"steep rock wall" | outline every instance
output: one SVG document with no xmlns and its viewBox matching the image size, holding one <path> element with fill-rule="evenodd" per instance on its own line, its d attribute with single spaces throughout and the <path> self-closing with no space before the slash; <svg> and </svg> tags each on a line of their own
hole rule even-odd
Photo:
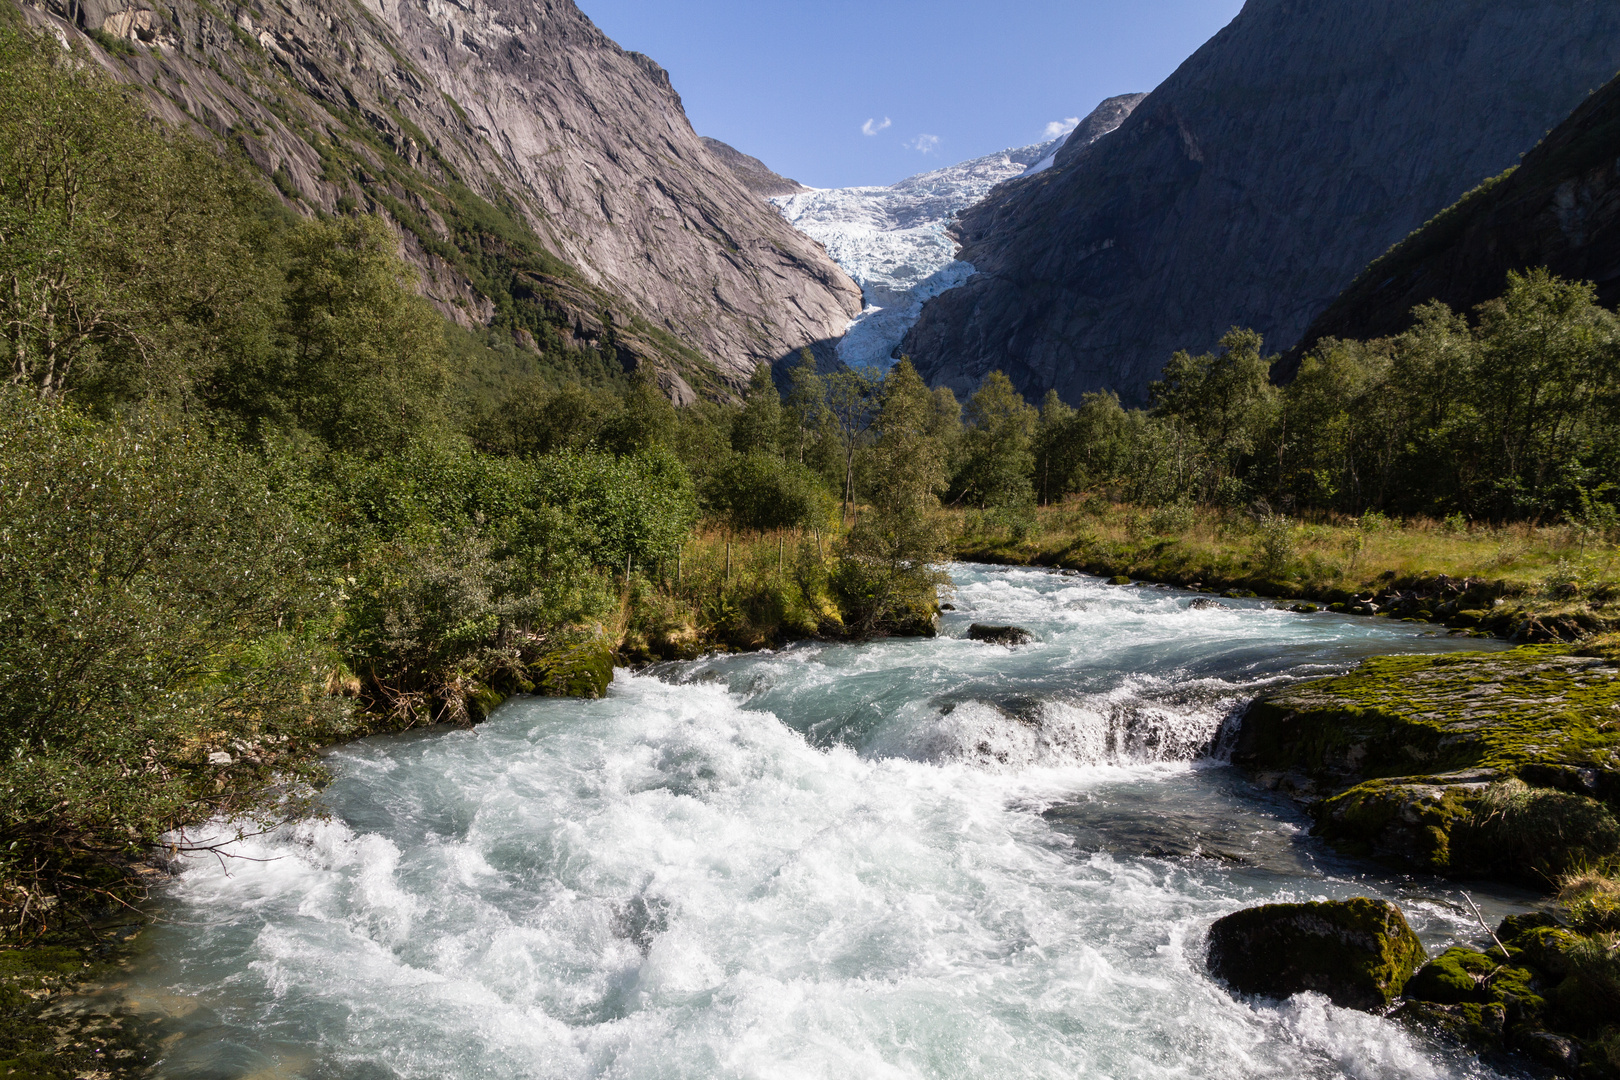
<svg viewBox="0 0 1620 1080">
<path fill-rule="evenodd" d="M 1502 293 L 1508 272 L 1544 266 L 1566 278 L 1593 281 L 1605 306 L 1620 305 L 1620 78 L 1598 91 L 1524 157 L 1521 167 L 1476 189 L 1376 260 L 1308 329 L 1295 355 L 1324 337 L 1368 339 L 1400 333 L 1410 325 L 1412 308 L 1437 298 L 1457 310 L 1467 310 Z"/>
<path fill-rule="evenodd" d="M 1108 386 L 1137 401 L 1175 349 L 1207 350 L 1232 325 L 1252 326 L 1286 349 L 1370 260 L 1488 175 L 1498 173 L 1620 67 L 1620 5 L 1593 0 L 1468 0 L 1438 5 L 1396 0 L 1249 0 L 1242 12 L 1142 103 L 1117 131 L 1046 172 L 1005 186 L 959 219 L 960 257 L 981 271 L 972 281 L 931 301 L 902 346 L 929 380 L 968 392 L 991 370 L 1001 368 L 1032 398 L 1054 387 L 1070 400 Z"/>
<path fill-rule="evenodd" d="M 708 137 L 701 137 L 702 143 L 715 158 L 730 169 L 746 187 L 757 196 L 767 199 L 774 197 L 795 194 L 808 188 L 794 180 L 779 175 L 757 158 L 746 154 L 719 140 Z"/>
<path fill-rule="evenodd" d="M 569 0 L 366 0 L 339 4 L 246 2 L 222 10 L 206 0 L 36 0 L 23 12 L 67 43 L 77 39 L 117 77 L 143 89 L 157 114 L 237 143 L 301 212 L 361 207 L 387 213 L 401 225 L 407 253 L 424 270 L 425 290 L 446 313 L 468 325 L 532 307 L 577 341 L 612 341 L 627 364 L 653 363 L 676 398 L 698 390 L 719 397 L 744 384 L 754 367 L 837 337 L 860 306 L 859 291 L 816 244 L 792 230 L 707 150 L 693 131 L 666 72 L 646 56 L 624 51 L 603 35 Z M 546 328 L 517 319 L 517 337 Z"/>
</svg>

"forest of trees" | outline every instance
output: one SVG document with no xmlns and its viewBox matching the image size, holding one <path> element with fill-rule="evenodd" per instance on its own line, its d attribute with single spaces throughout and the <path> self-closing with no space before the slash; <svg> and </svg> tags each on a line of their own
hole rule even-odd
<svg viewBox="0 0 1620 1080">
<path fill-rule="evenodd" d="M 699 528 L 737 533 L 791 529 L 817 538 L 811 571 L 781 575 L 763 601 L 787 630 L 862 636 L 926 626 L 948 541 L 937 496 L 946 482 L 935 401 L 908 367 L 877 384 L 800 365 L 784 402 L 763 370 L 739 406 L 673 407 L 640 372 L 625 373 L 611 344 L 528 352 L 454 328 L 423 299 L 388 222 L 357 212 L 301 220 L 233 153 L 152 120 L 137 96 L 52 39 L 0 28 L 0 326 L 10 367 L 0 401 L 0 773 L 8 805 L 0 835 L 0 901 L 41 917 L 47 896 L 103 888 L 168 828 L 249 807 L 274 776 L 289 784 L 310 766 L 309 750 L 337 738 L 414 723 L 476 719 L 504 689 L 532 683 L 530 661 L 579 642 L 607 642 L 639 617 L 688 618 L 708 598 L 671 597 L 668 574 Z M 728 574 L 711 592 L 752 587 Z M 794 624 L 780 617 L 791 603 L 810 614 Z M 719 596 L 720 609 L 760 598 Z"/>
<path fill-rule="evenodd" d="M 1620 463 L 1620 326 L 1585 287 L 1531 272 L 1471 318 L 1431 306 L 1396 340 L 1323 343 L 1280 390 L 1257 335 L 1233 330 L 1214 355 L 1172 357 L 1147 409 L 1128 410 L 1110 393 L 1032 407 L 1000 373 L 964 401 L 925 384 L 904 360 L 884 374 L 820 370 L 808 352 L 779 372 L 762 367 L 736 403 L 674 407 L 642 372 L 625 373 L 611 347 L 522 349 L 452 327 L 420 295 L 388 222 L 357 212 L 301 220 L 232 153 L 152 121 L 137 97 L 49 38 L 0 29 L 0 325 L 10 368 L 0 399 L 0 779 L 9 807 L 0 829 L 0 881 L 18 901 L 66 888 L 100 889 L 108 868 L 181 822 L 240 807 L 270 776 L 304 769 L 310 746 L 389 725 L 474 717 L 486 690 L 542 652 L 645 619 L 683 617 L 669 585 L 696 533 L 793 535 L 804 560 L 755 598 L 787 632 L 863 636 L 926 627 L 952 539 L 953 506 L 1015 531 L 1032 527 L 1036 506 L 1081 493 L 1156 507 L 1194 503 L 1466 517 L 1613 520 Z M 227 781 L 213 765 L 222 754 L 241 765 Z"/>
<path fill-rule="evenodd" d="M 1175 354 L 1152 389 L 1152 409 L 1126 412 L 1109 393 L 1088 395 L 1076 410 L 1049 396 L 1041 411 L 1035 442 L 1037 488 L 1045 501 L 1082 490 L 1102 490 L 1141 506 L 1196 500 L 1237 507 L 1261 498 L 1280 511 L 1380 512 L 1494 522 L 1584 520 L 1612 529 L 1620 493 L 1620 320 L 1597 304 L 1593 287 L 1535 271 L 1509 275 L 1504 295 L 1471 313 L 1455 313 L 1436 301 L 1415 311 L 1413 328 L 1396 337 L 1367 342 L 1326 340 L 1305 357 L 1289 385 L 1277 388 L 1259 335 L 1234 328 L 1214 355 Z"/>
</svg>

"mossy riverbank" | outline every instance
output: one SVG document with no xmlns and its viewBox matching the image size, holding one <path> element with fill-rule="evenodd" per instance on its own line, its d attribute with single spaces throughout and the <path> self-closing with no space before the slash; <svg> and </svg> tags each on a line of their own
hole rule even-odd
<svg viewBox="0 0 1620 1080">
<path fill-rule="evenodd" d="M 1403 870 L 1449 877 L 1508 880 L 1557 895 L 1540 911 L 1484 930 L 1479 949 L 1460 945 L 1431 960 L 1408 982 L 1394 1015 L 1437 1036 L 1486 1052 L 1513 1051 L 1563 1075 L 1600 1080 L 1620 1076 L 1620 797 L 1620 668 L 1610 648 L 1527 646 L 1502 652 L 1374 658 L 1344 676 L 1307 681 L 1261 696 L 1242 717 L 1232 761 L 1260 783 L 1308 800 L 1316 834 L 1346 854 L 1375 859 Z"/>
<path fill-rule="evenodd" d="M 961 513 L 955 555 L 965 561 L 1078 569 L 1107 579 L 1123 577 L 1205 590 L 1313 603 L 1350 614 L 1434 622 L 1462 632 L 1487 634 L 1525 642 L 1576 641 L 1620 630 L 1620 549 L 1583 527 L 1516 525 L 1498 528 L 1466 523 L 1323 515 L 1317 520 L 1296 520 L 1280 515 L 1192 506 L 1143 508 L 1096 499 L 1079 499 L 1038 510 L 1032 520 L 1010 524 L 995 515 Z"/>
<path fill-rule="evenodd" d="M 1557 646 L 1530 646 L 1499 653 L 1468 653 L 1434 657 L 1388 657 L 1369 660 L 1346 676 L 1305 682 L 1259 698 L 1244 715 L 1233 759 L 1260 783 L 1311 798 L 1317 833 L 1348 853 L 1378 858 L 1406 869 L 1458 876 L 1486 876 L 1544 886 L 1571 872 L 1614 868 L 1620 850 L 1620 665 L 1599 657 L 1577 656 Z"/>
</svg>

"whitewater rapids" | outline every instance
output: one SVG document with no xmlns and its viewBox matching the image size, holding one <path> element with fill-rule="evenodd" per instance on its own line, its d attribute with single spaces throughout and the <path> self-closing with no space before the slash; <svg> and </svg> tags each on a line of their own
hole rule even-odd
<svg viewBox="0 0 1620 1080">
<path fill-rule="evenodd" d="M 1235 1000 L 1203 971 L 1202 938 L 1213 919 L 1251 903 L 1373 894 L 1397 899 L 1432 950 L 1474 935 L 1441 885 L 1398 881 L 1318 847 L 1292 805 L 1255 790 L 1219 763 L 1223 730 L 1248 698 L 1275 681 L 1342 669 L 1365 654 L 1461 647 L 1424 626 L 1284 612 L 1257 601 L 1204 602 L 1172 589 L 1120 588 L 1052 572 L 960 566 L 941 638 L 850 646 L 815 644 L 624 674 L 603 701 L 514 700 L 482 727 L 370 739 L 332 753 L 331 816 L 235 844 L 240 859 L 195 858 L 165 897 L 144 965 L 124 992 L 133 1008 L 160 1017 L 168 1034 L 159 1078 L 834 1078 L 1491 1077 L 1503 1075 L 1378 1017 L 1339 1009 L 1313 994 L 1281 1002 Z M 969 622 L 1017 623 L 1038 639 L 1017 650 L 965 640 Z M 1493 916 L 1520 908 L 1520 896 L 1481 897 Z"/>
</svg>

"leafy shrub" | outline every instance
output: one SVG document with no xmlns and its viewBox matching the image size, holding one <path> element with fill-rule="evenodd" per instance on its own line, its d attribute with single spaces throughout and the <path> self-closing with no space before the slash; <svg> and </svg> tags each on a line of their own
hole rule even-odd
<svg viewBox="0 0 1620 1080">
<path fill-rule="evenodd" d="M 702 492 L 705 509 L 724 518 L 734 529 L 763 531 L 784 528 L 829 527 L 836 512 L 835 500 L 815 472 L 802 464 L 784 460 L 772 454 L 755 451 L 734 456 L 703 481 Z"/>
<path fill-rule="evenodd" d="M 1257 543 L 1258 565 L 1262 573 L 1271 576 L 1279 575 L 1289 567 L 1296 557 L 1297 551 L 1292 520 L 1285 515 L 1267 514 L 1259 522 L 1257 528 Z"/>
<path fill-rule="evenodd" d="M 697 506 L 690 477 L 679 461 L 661 446 L 620 458 L 601 453 L 566 453 L 538 459 L 530 463 L 537 496 L 542 504 L 567 512 L 589 531 L 591 539 L 584 547 L 594 565 L 617 569 L 629 562 L 643 566 L 672 557 L 698 518 Z"/>
<path fill-rule="evenodd" d="M 1161 505 L 1156 508 L 1149 517 L 1148 526 L 1152 533 L 1167 536 L 1184 534 L 1191 528 L 1194 520 L 1194 506 L 1189 502 L 1183 501 Z"/>
<path fill-rule="evenodd" d="M 189 815 L 210 773 L 206 755 L 233 739 L 276 740 L 328 732 L 339 720 L 339 702 L 320 692 L 331 664 L 320 627 L 330 615 L 332 592 L 306 562 L 305 552 L 319 547 L 319 536 L 271 497 L 252 460 L 184 426 L 155 422 L 142 427 L 103 425 L 10 388 L 0 394 L 0 699 L 0 784 L 8 804 L 0 839 L 47 866 L 64 850 L 116 855 L 129 845 L 149 841 Z"/>
</svg>

